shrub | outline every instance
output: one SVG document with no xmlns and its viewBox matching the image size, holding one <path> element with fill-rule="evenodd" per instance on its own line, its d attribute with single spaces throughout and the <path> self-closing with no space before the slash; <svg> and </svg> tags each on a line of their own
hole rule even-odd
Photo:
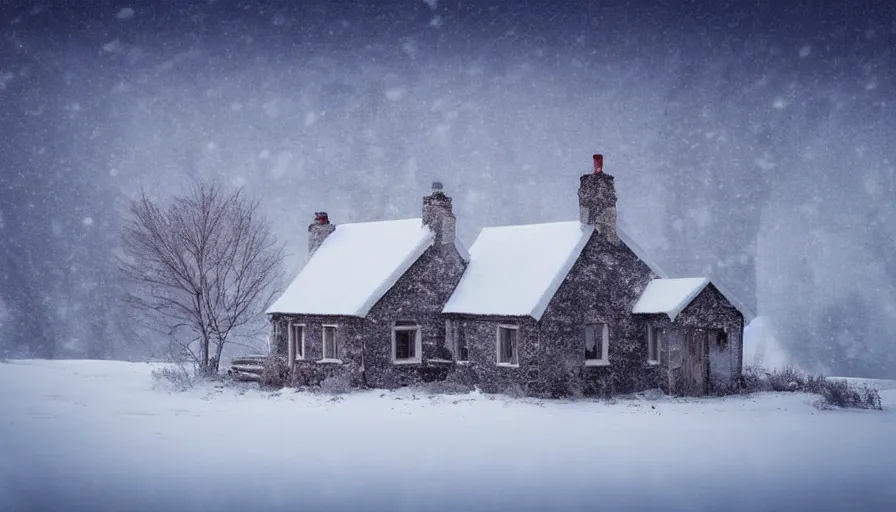
<svg viewBox="0 0 896 512">
<path fill-rule="evenodd" d="M 742 373 L 742 388 L 745 393 L 750 393 L 770 391 L 771 387 L 768 382 L 767 377 L 767 373 L 762 368 L 755 366 L 745 366 Z"/>
<path fill-rule="evenodd" d="M 828 409 L 836 407 L 845 408 L 882 409 L 881 399 L 878 390 L 867 385 L 858 386 L 841 379 L 831 380 L 822 375 L 811 375 L 807 376 L 792 366 L 787 366 L 770 372 L 758 367 L 746 366 L 742 374 L 744 391 L 748 393 L 766 391 L 791 392 L 805 392 L 821 395 L 822 399 L 817 405 L 820 409 Z"/>
<path fill-rule="evenodd" d="M 259 382 L 262 386 L 270 388 L 282 388 L 288 380 L 289 369 L 285 362 L 276 356 L 268 356 L 265 360 Z"/>
<path fill-rule="evenodd" d="M 352 391 L 351 383 L 348 377 L 340 375 L 338 376 L 334 376 L 328 377 L 322 380 L 319 387 L 321 392 L 335 395 L 348 393 Z"/>
<path fill-rule="evenodd" d="M 823 398 L 822 408 L 838 407 L 843 408 L 882 409 L 881 400 L 878 390 L 867 385 L 858 386 L 852 385 L 844 380 L 825 380 L 823 385 L 821 394 Z"/>
<path fill-rule="evenodd" d="M 775 369 L 767 374 L 768 383 L 773 391 L 798 391 L 804 389 L 806 385 L 806 379 L 804 375 L 793 366 L 788 365 L 779 369 Z"/>
<path fill-rule="evenodd" d="M 152 370 L 151 375 L 154 389 L 163 389 L 171 391 L 182 392 L 193 388 L 196 378 L 196 373 L 195 369 L 191 371 L 181 364 L 172 364 L 157 368 Z"/>
</svg>

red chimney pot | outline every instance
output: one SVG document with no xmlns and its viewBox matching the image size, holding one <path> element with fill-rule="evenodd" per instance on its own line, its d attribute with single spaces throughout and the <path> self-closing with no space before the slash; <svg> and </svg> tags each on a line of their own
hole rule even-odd
<svg viewBox="0 0 896 512">
<path fill-rule="evenodd" d="M 603 154 L 594 154 L 593 157 L 594 174 L 601 174 L 603 171 Z"/>
</svg>

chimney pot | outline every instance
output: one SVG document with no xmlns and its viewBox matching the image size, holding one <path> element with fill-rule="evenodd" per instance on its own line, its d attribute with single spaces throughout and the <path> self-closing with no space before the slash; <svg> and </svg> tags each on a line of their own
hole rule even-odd
<svg viewBox="0 0 896 512">
<path fill-rule="evenodd" d="M 593 154 L 593 174 L 601 174 L 603 171 L 603 154 Z"/>
<path fill-rule="evenodd" d="M 320 224 L 322 225 L 329 224 L 329 221 L 327 212 L 315 212 L 315 218 L 314 220 L 316 224 Z"/>
<path fill-rule="evenodd" d="M 443 183 L 439 181 L 436 181 L 432 182 L 432 190 L 435 191 L 442 191 L 443 189 Z"/>
</svg>

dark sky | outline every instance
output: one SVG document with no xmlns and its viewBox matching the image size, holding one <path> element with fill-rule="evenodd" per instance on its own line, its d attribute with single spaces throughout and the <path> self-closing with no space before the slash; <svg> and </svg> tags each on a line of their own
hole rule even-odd
<svg viewBox="0 0 896 512">
<path fill-rule="evenodd" d="M 896 370 L 889 334 L 896 329 L 896 212 L 891 204 L 896 191 L 895 93 L 896 3 L 881 1 L 506 2 L 405 0 L 312 2 L 136 1 L 3 2 L 0 20 L 0 216 L 6 235 L 0 239 L 1 330 L 27 340 L 38 330 L 80 355 L 84 339 L 116 338 L 115 277 L 111 270 L 123 200 L 143 185 L 158 194 L 174 192 L 189 175 L 219 175 L 263 198 L 274 229 L 290 250 L 289 269 L 301 266 L 305 251 L 304 230 L 312 212 L 327 208 L 336 222 L 418 216 L 419 198 L 435 178 L 455 197 L 461 239 L 470 244 L 481 226 L 575 218 L 574 182 L 596 151 L 607 154 L 607 170 L 617 176 L 621 222 L 675 276 L 711 274 L 780 325 L 779 337 L 818 369 L 881 374 Z M 860 366 L 837 367 L 843 359 L 863 359 Z M 46 325 L 68 325 L 61 335 Z"/>
</svg>

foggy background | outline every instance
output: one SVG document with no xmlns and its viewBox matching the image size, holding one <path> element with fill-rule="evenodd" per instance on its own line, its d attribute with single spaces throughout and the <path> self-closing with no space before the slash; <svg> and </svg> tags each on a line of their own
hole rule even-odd
<svg viewBox="0 0 896 512">
<path fill-rule="evenodd" d="M 417 216 L 431 181 L 440 179 L 454 200 L 460 238 L 469 246 L 482 226 L 576 219 L 578 175 L 590 170 L 592 152 L 605 153 L 606 171 L 616 177 L 620 221 L 672 276 L 712 275 L 757 312 L 775 319 L 778 339 L 803 367 L 843 375 L 896 377 L 896 161 L 894 66 L 896 7 L 892 2 L 733 1 L 668 3 L 606 2 L 504 2 L 428 0 L 260 2 L 82 1 L 4 2 L 0 8 L 0 356 L 138 358 L 159 356 L 165 341 L 138 340 L 119 300 L 121 285 L 113 264 L 124 200 L 144 187 L 159 198 L 177 192 L 189 176 L 217 175 L 261 198 L 275 234 L 287 244 L 290 276 L 305 262 L 307 227 L 314 211 L 327 210 L 335 223 Z"/>
</svg>

